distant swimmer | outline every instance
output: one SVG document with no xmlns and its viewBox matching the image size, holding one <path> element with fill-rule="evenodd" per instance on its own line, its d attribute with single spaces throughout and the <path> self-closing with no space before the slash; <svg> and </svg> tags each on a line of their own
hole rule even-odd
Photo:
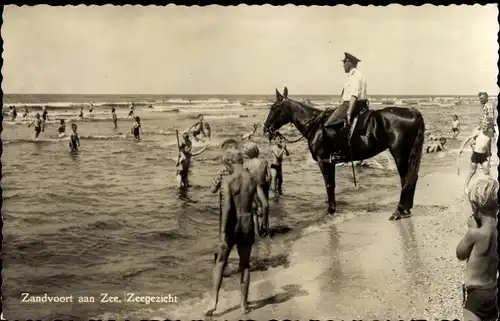
<svg viewBox="0 0 500 321">
<path fill-rule="evenodd" d="M 426 147 L 426 153 L 434 153 L 439 152 L 446 151 L 445 147 L 443 146 L 446 144 L 447 140 L 445 137 L 440 137 L 439 140 L 434 140 L 433 143 L 432 143 Z"/>
<path fill-rule="evenodd" d="M 40 114 L 38 113 L 36 113 L 35 118 L 28 126 L 29 127 L 31 127 L 31 125 L 35 124 L 34 128 L 35 134 L 35 139 L 37 139 L 39 135 L 42 130 L 42 122 L 40 118 Z"/>
<path fill-rule="evenodd" d="M 140 121 L 140 117 L 138 116 L 135 117 L 135 122 L 131 130 L 132 134 L 133 134 L 135 139 L 138 140 L 140 139 L 140 134 L 142 134 L 142 129 Z"/>
<path fill-rule="evenodd" d="M 493 135 L 493 127 L 489 127 L 484 131 L 476 130 L 472 135 L 465 140 L 459 150 L 458 157 L 458 161 L 465 146 L 470 140 L 475 140 L 475 144 L 470 147 L 473 147 L 473 152 L 471 156 L 470 163 L 470 168 L 469 173 L 466 179 L 465 186 L 465 193 L 468 194 L 468 186 L 470 181 L 475 174 L 476 173 L 478 164 L 480 164 L 483 170 L 484 175 L 490 175 L 491 140 Z"/>
<path fill-rule="evenodd" d="M 202 134 L 204 138 L 208 137 L 210 139 L 211 134 L 210 131 L 210 126 L 209 124 L 204 122 L 203 114 L 199 114 L 198 117 L 198 121 L 193 125 L 192 125 L 188 131 L 192 130 L 192 134 L 195 140 L 199 141 L 198 135 Z M 207 134 L 206 129 L 208 129 L 208 133 Z"/>
<path fill-rule="evenodd" d="M 29 115 L 28 109 L 25 107 L 24 106 L 23 113 L 22 117 L 25 118 Z"/>
<path fill-rule="evenodd" d="M 286 156 L 290 156 L 286 146 L 286 143 L 279 138 L 280 137 L 275 137 L 273 141 L 272 151 L 273 159 L 270 167 L 272 171 L 273 177 L 273 183 L 274 187 L 273 190 L 276 196 L 278 195 L 282 195 L 283 171 L 282 172 L 283 155 L 284 152 Z"/>
<path fill-rule="evenodd" d="M 134 117 L 134 105 L 133 103 L 129 106 L 129 110 L 128 117 Z"/>
<path fill-rule="evenodd" d="M 66 136 L 65 129 L 66 128 L 64 119 L 62 119 L 61 118 L 60 123 L 58 127 L 58 135 L 61 139 L 61 137 L 65 137 Z"/>
<path fill-rule="evenodd" d="M 84 115 L 84 108 L 82 107 L 80 108 L 79 117 L 81 119 L 83 119 Z"/>
<path fill-rule="evenodd" d="M 115 107 L 112 107 L 111 111 L 112 115 L 112 119 L 114 126 L 115 130 L 117 127 L 117 121 L 118 119 L 116 114 Z"/>
<path fill-rule="evenodd" d="M 17 110 L 15 106 L 11 106 L 11 120 L 14 121 L 15 121 L 15 120 L 17 117 Z"/>
<path fill-rule="evenodd" d="M 92 117 L 94 116 L 93 113 L 94 106 L 92 102 L 91 101 L 89 108 L 89 116 Z"/>
<path fill-rule="evenodd" d="M 46 106 L 44 106 L 42 110 L 42 131 L 43 133 L 45 128 L 46 122 L 48 119 L 48 114 Z"/>
<path fill-rule="evenodd" d="M 272 175 L 267 161 L 259 158 L 260 151 L 257 144 L 250 142 L 245 144 L 244 149 L 245 154 L 250 158 L 245 162 L 244 166 L 248 171 L 256 180 L 261 187 L 264 192 L 265 196 L 268 201 L 269 197 L 269 193 L 272 177 Z M 256 231 L 257 233 L 269 235 L 269 217 L 262 217 L 262 222 L 260 225 L 257 214 L 255 217 L 255 226 L 260 227 L 260 232 L 257 228 Z M 255 204 L 257 205 L 258 215 L 263 215 L 263 204 L 260 203 L 257 196 Z"/>
<path fill-rule="evenodd" d="M 456 139 L 458 136 L 460 132 L 460 121 L 458 115 L 454 114 L 456 115 L 453 115 L 452 128 L 451 130 L 453 134 L 453 139 Z"/>
<path fill-rule="evenodd" d="M 231 174 L 224 179 L 223 194 L 224 192 L 224 201 L 221 219 L 217 260 L 214 268 L 213 277 L 213 290 L 212 295 L 213 302 L 210 307 L 205 313 L 206 316 L 212 316 L 217 309 L 219 297 L 219 293 L 222 282 L 223 273 L 228 261 L 231 250 L 236 245 L 239 257 L 239 270 L 241 274 L 240 282 L 241 290 L 240 311 L 244 314 L 248 313 L 248 297 L 250 278 L 250 258 L 251 252 L 255 239 L 254 224 L 252 211 L 255 195 L 258 195 L 259 200 L 263 205 L 264 215 L 266 218 L 269 205 L 264 192 L 257 182 L 243 167 L 243 156 L 241 152 L 236 150 L 228 150 L 223 157 L 223 163 Z"/>
<path fill-rule="evenodd" d="M 252 131 L 247 133 L 242 136 L 242 139 L 245 140 L 251 140 L 255 134 L 258 128 L 258 124 L 253 124 L 253 128 Z"/>
<path fill-rule="evenodd" d="M 80 144 L 79 137 L 77 131 L 77 125 L 73 123 L 74 124 L 71 124 L 72 133 L 71 131 L 69 146 L 72 152 L 75 152 L 79 150 Z"/>
<path fill-rule="evenodd" d="M 183 140 L 181 144 L 180 142 L 179 149 L 179 157 L 176 165 L 177 169 L 178 167 L 176 175 L 178 182 L 179 188 L 184 187 L 189 187 L 189 181 L 188 177 L 192 154 L 192 143 L 187 132 L 183 134 Z"/>
<path fill-rule="evenodd" d="M 461 261 L 466 261 L 465 276 L 463 287 L 463 320 L 498 320 L 499 312 L 497 301 L 498 288 L 497 279 L 498 256 L 497 251 L 497 224 L 498 206 L 497 195 L 499 187 L 497 180 L 492 177 L 487 177 L 479 180 L 471 186 L 468 196 L 472 209 L 472 214 L 467 222 L 468 230 L 456 249 L 456 256 Z"/>
</svg>

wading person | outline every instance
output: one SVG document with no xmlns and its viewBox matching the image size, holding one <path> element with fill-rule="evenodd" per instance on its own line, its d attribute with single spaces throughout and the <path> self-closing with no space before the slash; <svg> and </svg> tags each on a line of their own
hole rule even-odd
<svg viewBox="0 0 500 321">
<path fill-rule="evenodd" d="M 257 194 L 267 217 L 268 203 L 263 190 L 257 182 L 243 166 L 243 154 L 237 150 L 228 150 L 223 157 L 223 163 L 231 174 L 224 179 L 223 187 L 224 199 L 220 229 L 220 236 L 218 248 L 219 251 L 213 274 L 213 302 L 211 306 L 204 314 L 210 317 L 217 308 L 220 288 L 222 283 L 223 271 L 227 264 L 228 259 L 231 249 L 236 245 L 239 257 L 239 268 L 241 275 L 240 283 L 241 285 L 241 294 L 240 309 L 242 313 L 248 313 L 248 295 L 250 279 L 250 257 L 253 244 L 255 240 L 254 223 L 252 216 L 252 211 L 255 195 Z"/>
<path fill-rule="evenodd" d="M 197 141 L 201 140 L 197 137 L 201 134 L 203 137 L 203 139 L 208 138 L 210 139 L 211 137 L 210 125 L 204 121 L 204 117 L 201 113 L 199 116 L 198 114 L 198 121 L 193 125 L 191 127 L 188 131 L 194 130 L 192 132 L 193 138 Z"/>
<path fill-rule="evenodd" d="M 286 147 L 286 144 L 284 140 L 282 141 L 279 137 L 275 137 L 273 142 L 272 151 L 272 162 L 270 166 L 272 175 L 272 179 L 274 187 L 273 190 L 276 196 L 278 195 L 282 195 L 283 173 L 282 167 L 283 161 L 283 154 L 289 157 L 289 153 Z"/>
<path fill-rule="evenodd" d="M 451 130 L 453 135 L 453 139 L 456 139 L 460 133 L 460 121 L 458 115 L 454 114 L 456 115 L 453 115 L 452 128 Z"/>
<path fill-rule="evenodd" d="M 497 282 L 497 267 L 498 263 L 497 246 L 497 220 L 498 208 L 497 195 L 499 186 L 497 181 L 490 176 L 479 180 L 471 187 L 468 196 L 472 209 L 472 214 L 467 222 L 468 230 L 456 249 L 456 255 L 459 260 L 466 261 L 465 281 L 463 287 L 463 320 L 486 320 L 490 321 L 497 320 L 498 316 L 497 295 L 498 291 Z"/>
<path fill-rule="evenodd" d="M 258 124 L 254 124 L 252 129 L 253 130 L 243 135 L 242 136 L 242 140 L 251 140 L 255 134 L 258 128 Z"/>
<path fill-rule="evenodd" d="M 34 124 L 35 139 L 37 139 L 39 135 L 42 130 L 42 122 L 40 118 L 40 114 L 36 112 L 35 119 L 27 126 L 30 127 Z"/>
<path fill-rule="evenodd" d="M 42 110 L 42 131 L 43 133 L 45 128 L 46 122 L 48 119 L 48 114 L 46 106 L 44 106 Z"/>
<path fill-rule="evenodd" d="M 189 133 L 184 133 L 182 142 L 179 146 L 179 158 L 176 165 L 177 171 L 176 178 L 177 176 L 178 184 L 179 188 L 184 187 L 186 188 L 189 187 L 189 180 L 188 176 L 191 162 L 192 152 L 192 143 L 189 137 Z"/>
<path fill-rule="evenodd" d="M 250 142 L 244 145 L 244 153 L 250 158 L 246 161 L 244 166 L 261 187 L 264 192 L 266 199 L 269 200 L 269 193 L 272 176 L 267 161 L 259 158 L 260 151 L 256 143 Z M 255 202 L 256 210 L 256 214 L 254 218 L 255 226 L 260 228 L 256 229 L 256 234 L 261 235 L 265 234 L 269 235 L 269 217 L 262 217 L 262 221 L 259 225 L 259 216 L 263 216 L 263 204 L 260 203 L 258 197 L 256 197 Z"/>
<path fill-rule="evenodd" d="M 116 113 L 115 107 L 112 107 L 111 111 L 112 115 L 112 119 L 114 126 L 115 130 L 117 127 L 117 121 L 118 119 Z"/>
<path fill-rule="evenodd" d="M 354 117 L 358 115 L 362 111 L 368 108 L 367 91 L 367 83 L 364 77 L 357 67 L 359 59 L 349 53 L 345 53 L 345 57 L 343 60 L 343 67 L 346 74 L 347 72 L 347 79 L 344 85 L 341 96 L 342 101 L 341 105 L 336 108 L 325 123 L 324 128 L 327 135 L 333 140 L 334 146 L 334 154 L 347 154 L 342 152 L 343 147 L 347 146 L 347 142 L 349 133 L 349 128 Z M 341 123 L 344 123 L 344 130 L 342 130 Z M 344 135 L 339 134 L 344 133 Z"/>
<path fill-rule="evenodd" d="M 475 174 L 477 170 L 477 166 L 481 165 L 484 174 L 489 176 L 490 170 L 491 144 L 491 138 L 493 134 L 493 127 L 489 127 L 484 131 L 476 130 L 473 134 L 464 141 L 459 149 L 458 158 L 460 158 L 464 148 L 470 141 L 474 140 L 473 148 L 473 152 L 470 159 L 470 167 L 468 175 L 466 179 L 465 186 L 464 190 L 467 195 L 468 191 L 468 186 L 470 181 Z"/>
</svg>

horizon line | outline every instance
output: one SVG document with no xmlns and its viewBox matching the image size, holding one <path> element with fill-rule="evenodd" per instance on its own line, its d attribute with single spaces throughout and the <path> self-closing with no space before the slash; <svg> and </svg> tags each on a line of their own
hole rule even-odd
<svg viewBox="0 0 500 321">
<path fill-rule="evenodd" d="M 89 96 L 101 95 L 106 96 L 173 96 L 272 96 L 276 93 L 268 94 L 247 94 L 239 93 L 235 94 L 221 93 L 136 93 L 132 94 L 122 93 L 7 93 L 3 92 L 3 95 L 53 95 L 70 96 L 72 95 Z M 478 92 L 474 94 L 371 94 L 371 96 L 477 96 Z M 298 93 L 288 96 L 341 96 L 337 94 L 314 94 Z M 498 96 L 500 92 L 496 94 L 487 93 L 493 96 Z"/>
</svg>

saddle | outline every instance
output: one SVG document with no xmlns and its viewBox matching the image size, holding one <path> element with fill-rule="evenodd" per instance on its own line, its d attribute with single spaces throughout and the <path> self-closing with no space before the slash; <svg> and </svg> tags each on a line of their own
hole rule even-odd
<svg viewBox="0 0 500 321">
<path fill-rule="evenodd" d="M 373 111 L 368 108 L 365 108 L 359 112 L 357 116 L 355 116 L 351 125 L 350 130 L 349 137 L 350 137 L 355 133 L 359 135 L 363 135 L 366 134 L 366 130 L 367 128 L 368 122 Z"/>
</svg>

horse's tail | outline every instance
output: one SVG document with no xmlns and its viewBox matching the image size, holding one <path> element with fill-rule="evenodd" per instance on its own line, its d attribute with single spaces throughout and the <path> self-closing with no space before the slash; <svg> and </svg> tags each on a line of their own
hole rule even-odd
<svg viewBox="0 0 500 321">
<path fill-rule="evenodd" d="M 418 174 L 420 166 L 422 155 L 423 146 L 425 137 L 425 124 L 424 119 L 420 111 L 415 108 L 412 108 L 416 117 L 415 124 L 417 128 L 417 132 L 414 139 L 412 148 L 409 155 L 408 160 L 408 170 L 403 182 L 403 189 L 404 189 L 412 185 L 418 178 Z"/>
</svg>

